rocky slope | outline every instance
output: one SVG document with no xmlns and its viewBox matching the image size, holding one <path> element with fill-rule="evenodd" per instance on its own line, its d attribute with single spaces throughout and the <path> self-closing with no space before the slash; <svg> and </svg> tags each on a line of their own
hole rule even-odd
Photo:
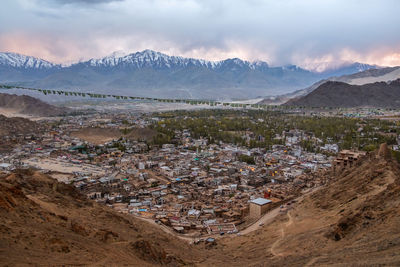
<svg viewBox="0 0 400 267">
<path fill-rule="evenodd" d="M 232 239 L 221 240 L 220 245 L 224 254 L 236 261 L 235 266 L 344 266 L 398 266 L 400 262 L 400 220 L 398 213 L 400 206 L 400 175 L 399 164 L 392 159 L 389 150 L 384 146 L 380 153 L 370 154 L 353 168 L 335 174 L 329 173 L 331 181 L 328 185 L 313 193 L 307 195 L 300 201 L 270 224 L 247 236 L 243 236 Z M 218 260 L 209 257 L 205 265 L 217 264 Z"/>
<path fill-rule="evenodd" d="M 285 103 L 285 105 L 317 107 L 371 107 L 392 108 L 396 108 L 400 107 L 400 79 L 390 82 L 378 82 L 361 85 L 353 85 L 341 82 L 328 81 L 319 86 L 318 88 L 305 96 L 293 99 Z"/>
<path fill-rule="evenodd" d="M 36 98 L 30 96 L 24 95 L 20 95 L 8 94 L 0 93 L 0 108 L 9 113 L 38 116 L 55 116 L 67 114 L 68 110 L 65 109 L 51 105 Z"/>
<path fill-rule="evenodd" d="M 173 266 L 189 264 L 201 256 L 201 252 L 191 253 L 189 245 L 171 237 L 154 227 L 128 216 L 117 213 L 106 207 L 100 206 L 83 198 L 72 186 L 59 183 L 55 180 L 40 173 L 28 170 L 22 170 L 10 175 L 3 175 L 0 179 L 0 261 L 3 266 L 25 265 L 30 266 L 90 265 L 105 266 L 143 266 L 164 265 Z"/>
</svg>

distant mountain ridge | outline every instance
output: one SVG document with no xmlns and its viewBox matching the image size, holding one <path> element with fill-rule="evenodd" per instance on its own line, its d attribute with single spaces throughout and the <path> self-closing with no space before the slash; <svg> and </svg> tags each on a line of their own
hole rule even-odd
<svg viewBox="0 0 400 267">
<path fill-rule="evenodd" d="M 210 99 L 243 98 L 252 98 L 264 95 L 272 95 L 290 92 L 309 85 L 321 79 L 329 77 L 337 73 L 353 73 L 366 68 L 376 68 L 376 66 L 355 63 L 338 69 L 317 73 L 292 65 L 277 67 L 270 67 L 267 62 L 259 61 L 251 62 L 237 58 L 228 59 L 219 61 L 213 61 L 175 56 L 171 56 L 151 50 L 126 54 L 114 53 L 101 59 L 94 59 L 65 66 L 32 57 L 11 53 L 0 53 L 0 81 L 14 84 L 51 89 L 66 89 L 89 90 L 100 93 L 111 92 L 142 96 L 153 96 L 173 98 L 206 98 Z"/>
<path fill-rule="evenodd" d="M 313 107 L 368 107 L 391 108 L 400 108 L 400 79 L 389 82 L 378 82 L 361 85 L 354 85 L 336 81 L 328 81 L 322 84 L 315 90 L 305 96 L 295 99 L 289 100 L 285 105 Z"/>
<path fill-rule="evenodd" d="M 229 59 L 218 61 L 209 61 L 200 59 L 188 58 L 177 56 L 171 56 L 158 52 L 150 50 L 144 50 L 144 51 L 122 56 L 114 53 L 103 58 L 97 59 L 91 59 L 85 62 L 77 64 L 89 65 L 93 67 L 121 67 L 142 68 L 146 67 L 165 68 L 175 68 L 192 66 L 205 67 L 211 69 L 218 69 L 230 64 L 236 65 L 238 67 L 253 69 L 260 69 L 269 67 L 266 62 L 260 61 L 251 62 L 242 60 L 238 58 Z"/>
<path fill-rule="evenodd" d="M 5 53 L 0 53 L 0 66 L 11 66 L 15 68 L 36 69 L 43 69 L 58 68 L 62 66 L 60 65 L 51 63 L 51 62 L 45 60 L 30 56 L 27 56 L 15 53 L 7 52 L 3 52 Z"/>
<path fill-rule="evenodd" d="M 320 86 L 325 83 L 332 81 L 342 82 L 355 85 L 362 85 L 370 83 L 381 82 L 389 82 L 400 78 L 400 67 L 385 67 L 387 68 L 368 69 L 364 71 L 348 75 L 336 76 L 321 80 L 315 83 L 310 86 L 303 89 L 297 90 L 293 92 L 272 97 L 268 97 L 261 101 L 260 104 L 282 104 L 292 99 L 299 98 L 303 97 L 312 92 Z"/>
</svg>

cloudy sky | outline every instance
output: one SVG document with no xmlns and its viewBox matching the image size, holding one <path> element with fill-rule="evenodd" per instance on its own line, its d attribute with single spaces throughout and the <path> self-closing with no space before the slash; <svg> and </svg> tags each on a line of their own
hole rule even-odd
<svg viewBox="0 0 400 267">
<path fill-rule="evenodd" d="M 115 51 L 134 52 L 146 49 L 151 49 L 173 55 L 217 60 L 234 57 L 250 60 L 263 60 L 272 65 L 295 64 L 311 69 L 319 70 L 352 61 L 390 66 L 400 65 L 400 0 L 124 0 L 3 0 L 0 12 L 0 51 L 11 51 L 35 56 L 58 63 L 70 63 L 76 61 L 102 57 Z"/>
</svg>

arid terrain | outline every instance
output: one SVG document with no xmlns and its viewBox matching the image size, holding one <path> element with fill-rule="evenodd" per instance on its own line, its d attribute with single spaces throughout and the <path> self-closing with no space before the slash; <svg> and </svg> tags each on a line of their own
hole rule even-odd
<svg viewBox="0 0 400 267">
<path fill-rule="evenodd" d="M 389 108 L 387 107 L 395 108 L 399 107 L 399 97 L 400 79 L 389 82 L 378 82 L 360 85 L 353 85 L 342 82 L 330 81 L 324 83 L 307 95 L 289 100 L 285 105 L 316 107 L 372 107 Z"/>
<path fill-rule="evenodd" d="M 9 118 L 0 114 L 0 135 L 3 137 L 14 135 L 16 133 L 20 134 L 22 140 L 26 136 L 28 136 L 33 133 L 39 133 L 43 131 L 44 126 L 28 119 L 24 118 L 17 117 Z M 8 151 L 12 149 L 18 142 L 17 140 L 8 139 L 0 140 L 0 151 Z"/>
<path fill-rule="evenodd" d="M 103 144 L 112 140 L 116 140 L 122 137 L 127 138 L 131 140 L 150 140 L 156 135 L 156 131 L 146 128 L 139 128 L 129 129 L 124 135 L 123 131 L 116 128 L 105 128 L 93 127 L 91 128 L 87 127 L 71 133 L 71 136 L 79 138 L 93 144 Z"/>
<path fill-rule="evenodd" d="M 0 115 L 0 121 L 1 125 L 0 132 L 1 135 L 10 135 L 11 133 L 15 133 L 17 132 L 23 135 L 24 134 L 28 134 L 35 131 L 38 131 L 41 125 L 38 124 L 30 120 L 23 118 L 16 117 L 12 118 L 8 118 L 2 115 Z"/>
<path fill-rule="evenodd" d="M 255 232 L 248 235 L 224 240 L 219 244 L 224 254 L 241 263 L 236 265 L 263 266 L 356 266 L 377 265 L 396 266 L 400 265 L 400 257 L 398 252 L 400 248 L 400 219 L 398 215 L 400 200 L 400 174 L 397 162 L 392 162 L 388 151 L 377 158 L 373 155 L 352 170 L 347 170 L 337 176 L 331 184 L 306 197 L 285 214 L 278 217 L 276 221 Z M 205 265 L 218 263 L 213 258 L 209 257 Z"/>
<path fill-rule="evenodd" d="M 189 264 L 204 257 L 200 252 L 192 253 L 189 245 L 166 234 L 154 227 L 128 216 L 121 215 L 107 208 L 86 200 L 71 186 L 59 183 L 45 175 L 32 171 L 26 170 L 1 178 L 0 189 L 1 236 L 0 247 L 0 261 L 2 266 L 29 265 L 84 265 L 91 264 L 99 266 L 106 266 L 135 265 L 148 266 L 156 264 L 169 265 L 175 265 Z"/>
<path fill-rule="evenodd" d="M 24 95 L 20 95 L 8 94 L 0 93 L 0 114 L 8 115 L 9 114 L 18 114 L 28 116 L 56 116 L 66 114 L 69 110 L 65 108 L 57 107 L 30 96 Z"/>
<path fill-rule="evenodd" d="M 0 248 L 0 261 L 4 266 L 27 265 L 84 265 L 107 266 L 191 265 L 200 266 L 356 266 L 375 265 L 398 266 L 400 262 L 400 219 L 398 215 L 400 200 L 400 172 L 398 163 L 393 160 L 387 146 L 382 146 L 379 152 L 371 153 L 355 167 L 333 175 L 330 183 L 291 205 L 287 212 L 282 212 L 272 221 L 255 231 L 245 234 L 220 238 L 213 244 L 190 244 L 162 231 L 158 227 L 126 215 L 119 214 L 108 208 L 87 200 L 83 197 L 71 186 L 59 183 L 44 174 L 31 170 L 22 170 L 0 177 L 0 227 L 1 231 Z"/>
</svg>

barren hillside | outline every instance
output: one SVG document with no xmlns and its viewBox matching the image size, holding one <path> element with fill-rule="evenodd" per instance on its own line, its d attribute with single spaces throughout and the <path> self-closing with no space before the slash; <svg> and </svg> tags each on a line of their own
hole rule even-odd
<svg viewBox="0 0 400 267">
<path fill-rule="evenodd" d="M 18 134 L 26 135 L 26 134 L 39 132 L 43 127 L 38 123 L 35 122 L 28 119 L 16 117 L 14 118 L 8 118 L 2 115 L 0 115 L 0 135 L 4 136 Z"/>
<path fill-rule="evenodd" d="M 334 176 L 331 184 L 306 197 L 286 214 L 282 214 L 276 221 L 249 235 L 221 241 L 222 253 L 229 256 L 237 262 L 232 265 L 263 266 L 373 266 L 381 265 L 386 266 L 400 266 L 400 218 L 399 214 L 400 204 L 400 173 L 398 163 L 392 160 L 388 151 L 384 149 L 383 156 L 376 157 L 374 153 L 353 169 Z M 218 260 L 210 256 L 204 265 L 216 264 Z"/>
<path fill-rule="evenodd" d="M 0 136 L 4 138 L 0 138 L 0 151 L 10 151 L 16 144 L 24 142 L 26 140 L 17 141 L 12 138 L 9 140 L 4 137 L 9 137 L 17 135 L 30 135 L 35 134 L 40 135 L 41 132 L 43 132 L 44 127 L 42 124 L 23 118 L 16 117 L 10 118 L 4 116 L 0 114 Z"/>
<path fill-rule="evenodd" d="M 0 93 L 0 107 L 1 109 L 10 113 L 29 115 L 38 116 L 56 116 L 65 114 L 68 110 L 48 104 L 36 98 L 30 96 L 24 95 L 20 95 L 22 96 L 16 95 L 6 94 Z"/>
<path fill-rule="evenodd" d="M 341 82 L 337 82 L 329 81 L 321 85 L 316 89 L 310 93 L 299 98 L 288 101 L 285 105 L 315 107 L 371 107 L 392 108 L 396 108 L 400 107 L 400 78 L 389 83 L 383 82 L 379 82 L 361 85 L 353 85 Z"/>
<path fill-rule="evenodd" d="M 157 133 L 156 131 L 149 128 L 129 128 L 125 134 L 124 133 L 123 129 L 111 128 L 88 127 L 86 128 L 82 128 L 77 131 L 71 132 L 71 136 L 81 139 L 94 144 L 103 144 L 110 141 L 120 139 L 118 138 L 124 137 L 131 140 L 144 140 L 148 141 L 152 139 Z"/>
<path fill-rule="evenodd" d="M 65 265 L 132 266 L 168 265 L 173 266 L 193 263 L 201 253 L 192 253 L 188 244 L 173 238 L 154 227 L 128 216 L 119 214 L 106 207 L 100 206 L 83 198 L 72 186 L 59 183 L 45 175 L 32 171 L 20 171 L 11 175 L 0 177 L 0 263 L 4 266 L 12 266 L 16 264 L 48 266 Z"/>
</svg>

